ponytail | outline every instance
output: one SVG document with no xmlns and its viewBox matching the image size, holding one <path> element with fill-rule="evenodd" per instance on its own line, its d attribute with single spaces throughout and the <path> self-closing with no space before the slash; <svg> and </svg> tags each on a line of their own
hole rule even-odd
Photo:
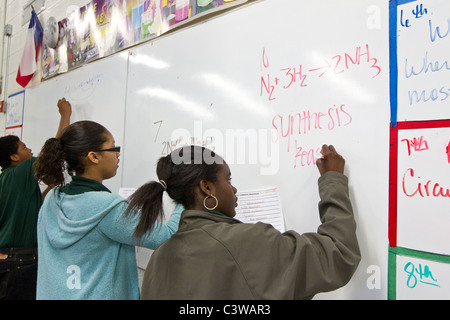
<svg viewBox="0 0 450 320">
<path fill-rule="evenodd" d="M 162 221 L 164 216 L 163 203 L 163 195 L 165 188 L 161 183 L 153 181 L 140 187 L 133 193 L 129 199 L 129 205 L 125 214 L 128 215 L 138 214 L 140 211 L 140 220 L 135 230 L 134 235 L 137 239 L 141 239 L 147 231 L 152 230 L 157 221 Z"/>
<path fill-rule="evenodd" d="M 51 138 L 46 141 L 34 165 L 35 175 L 36 180 L 44 183 L 49 186 L 54 186 L 63 185 L 65 180 L 64 176 L 65 166 L 64 155 L 64 151 L 60 139 L 55 138 Z"/>
<path fill-rule="evenodd" d="M 42 149 L 35 163 L 35 176 L 36 180 L 41 181 L 50 186 L 59 186 L 63 185 L 65 181 L 64 174 L 66 170 L 71 175 L 84 173 L 85 169 L 83 162 L 84 157 L 92 150 L 100 150 L 102 146 L 107 140 L 107 135 L 108 131 L 104 126 L 92 121 L 80 121 L 72 124 L 65 128 L 61 134 L 60 138 L 52 138 L 47 140 Z"/>
<path fill-rule="evenodd" d="M 186 209 L 192 208 L 195 204 L 195 187 L 199 184 L 202 179 L 215 182 L 220 168 L 219 163 L 224 160 L 218 156 L 212 151 L 203 147 L 197 146 L 187 146 L 176 150 L 167 156 L 159 159 L 156 170 L 159 182 L 153 181 L 142 186 L 129 198 L 129 206 L 125 214 L 140 215 L 140 220 L 135 230 L 135 237 L 139 239 L 147 232 L 152 230 L 157 220 L 162 220 L 164 216 L 163 207 L 163 195 L 165 190 L 174 202 L 182 205 Z M 212 162 L 204 158 L 208 156 L 216 157 L 217 162 Z"/>
</svg>

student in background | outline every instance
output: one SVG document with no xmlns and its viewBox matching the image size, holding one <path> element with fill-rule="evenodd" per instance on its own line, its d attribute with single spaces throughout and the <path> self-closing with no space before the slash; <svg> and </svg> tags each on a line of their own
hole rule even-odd
<svg viewBox="0 0 450 320">
<path fill-rule="evenodd" d="M 37 243 L 36 230 L 38 213 L 46 193 L 52 187 L 48 187 L 42 194 L 38 183 L 35 179 L 33 165 L 36 159 L 30 149 L 17 136 L 6 136 L 0 138 L 0 164 L 2 171 L 0 178 L 0 300 L 35 300 L 36 292 L 37 264 Z M 71 106 L 63 97 L 57 104 L 60 115 L 59 127 L 56 136 L 60 135 L 63 129 L 70 124 Z"/>
<path fill-rule="evenodd" d="M 112 193 L 103 185 L 103 181 L 115 176 L 119 163 L 120 147 L 116 146 L 112 134 L 100 124 L 90 121 L 79 121 L 66 128 L 60 138 L 47 140 L 39 155 L 36 165 L 36 177 L 39 181 L 58 186 L 49 192 L 41 208 L 38 223 L 38 252 L 40 257 L 38 265 L 37 299 L 101 299 L 116 300 L 139 299 L 139 292 L 135 245 L 155 249 L 177 231 L 180 215 L 183 208 L 178 206 L 166 224 L 159 223 L 142 235 L 140 241 L 132 235 L 139 221 L 137 213 L 134 218 L 123 216 L 128 206 L 127 201 L 120 196 Z M 71 183 L 64 185 L 66 168 L 72 176 Z"/>
<path fill-rule="evenodd" d="M 161 197 L 166 189 L 170 197 L 188 209 L 182 213 L 179 231 L 153 253 L 145 273 L 142 286 L 142 299 L 216 299 L 223 300 L 236 299 L 240 300 L 255 299 L 308 299 L 320 292 L 331 291 L 344 285 L 350 280 L 360 261 L 360 252 L 356 235 L 356 226 L 348 191 L 348 179 L 343 174 L 345 161 L 331 145 L 322 148 L 323 159 L 316 162 L 321 176 L 318 181 L 320 197 L 319 212 L 322 223 L 317 232 L 300 235 L 293 230 L 282 234 L 270 225 L 262 223 L 246 224 L 234 219 L 237 204 L 236 189 L 231 183 L 231 172 L 225 161 L 211 151 L 201 147 L 184 147 L 159 160 L 157 168 L 158 181 L 143 186 L 134 193 L 130 201 L 130 208 L 144 208 L 136 231 L 139 236 L 153 228 L 152 222 L 160 215 L 161 205 L 156 199 Z"/>
</svg>

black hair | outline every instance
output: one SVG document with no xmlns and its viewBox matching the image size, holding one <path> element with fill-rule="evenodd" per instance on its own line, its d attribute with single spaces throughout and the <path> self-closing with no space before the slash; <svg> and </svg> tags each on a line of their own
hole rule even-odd
<svg viewBox="0 0 450 320">
<path fill-rule="evenodd" d="M 159 159 L 156 170 L 159 181 L 152 181 L 140 187 L 130 198 L 127 214 L 136 214 L 140 211 L 140 220 L 135 230 L 134 234 L 136 238 L 141 238 L 147 232 L 153 229 L 156 222 L 164 217 L 163 206 L 163 194 L 165 190 L 175 203 L 183 205 L 187 209 L 191 208 L 195 203 L 195 187 L 199 184 L 201 180 L 205 180 L 213 182 L 217 181 L 217 174 L 223 161 L 223 159 L 212 151 L 206 148 L 198 146 L 187 146 L 176 150 L 167 156 Z"/>
<path fill-rule="evenodd" d="M 11 165 L 11 155 L 15 154 L 17 153 L 20 140 L 18 136 L 8 135 L 10 136 L 5 136 L 0 138 L 0 167 L 4 168 L 5 167 Z"/>
<path fill-rule="evenodd" d="M 45 143 L 39 155 L 35 164 L 35 178 L 39 181 L 41 181 L 50 186 L 54 186 L 63 185 L 65 181 L 64 174 L 66 170 L 71 175 L 84 173 L 83 158 L 91 151 L 101 149 L 102 145 L 107 141 L 107 134 L 108 130 L 103 126 L 93 121 L 80 121 L 72 124 L 64 129 L 59 139 L 55 138 L 48 139 Z"/>
</svg>

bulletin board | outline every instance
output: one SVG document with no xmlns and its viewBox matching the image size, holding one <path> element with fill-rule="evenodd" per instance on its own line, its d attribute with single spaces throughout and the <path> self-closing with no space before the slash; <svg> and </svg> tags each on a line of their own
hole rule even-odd
<svg viewBox="0 0 450 320">
<path fill-rule="evenodd" d="M 449 80 L 450 24 L 450 7 L 448 1 L 391 1 L 390 11 L 391 37 L 391 127 L 389 233 L 390 252 L 389 257 L 389 299 L 448 299 L 448 272 L 450 268 L 450 239 L 448 233 L 448 218 L 450 199 L 450 110 L 449 106 L 450 86 Z"/>
</svg>

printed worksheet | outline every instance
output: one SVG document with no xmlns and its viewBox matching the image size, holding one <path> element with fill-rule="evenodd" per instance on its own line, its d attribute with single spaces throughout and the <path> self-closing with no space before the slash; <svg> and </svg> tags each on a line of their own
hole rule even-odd
<svg viewBox="0 0 450 320">
<path fill-rule="evenodd" d="M 238 202 L 238 206 L 236 209 L 236 216 L 235 218 L 245 223 L 254 223 L 261 222 L 269 224 L 281 232 L 285 232 L 284 216 L 283 216 L 281 203 L 279 193 L 277 187 L 270 187 L 266 188 L 237 192 Z"/>
<path fill-rule="evenodd" d="M 261 222 L 269 224 L 281 232 L 285 232 L 284 218 L 279 193 L 277 187 L 269 187 L 260 189 L 250 190 L 239 192 L 235 195 L 238 197 L 238 206 L 236 209 L 236 214 L 235 218 L 245 223 L 254 223 Z M 135 188 L 120 188 L 119 195 L 126 199 L 137 189 Z"/>
</svg>

